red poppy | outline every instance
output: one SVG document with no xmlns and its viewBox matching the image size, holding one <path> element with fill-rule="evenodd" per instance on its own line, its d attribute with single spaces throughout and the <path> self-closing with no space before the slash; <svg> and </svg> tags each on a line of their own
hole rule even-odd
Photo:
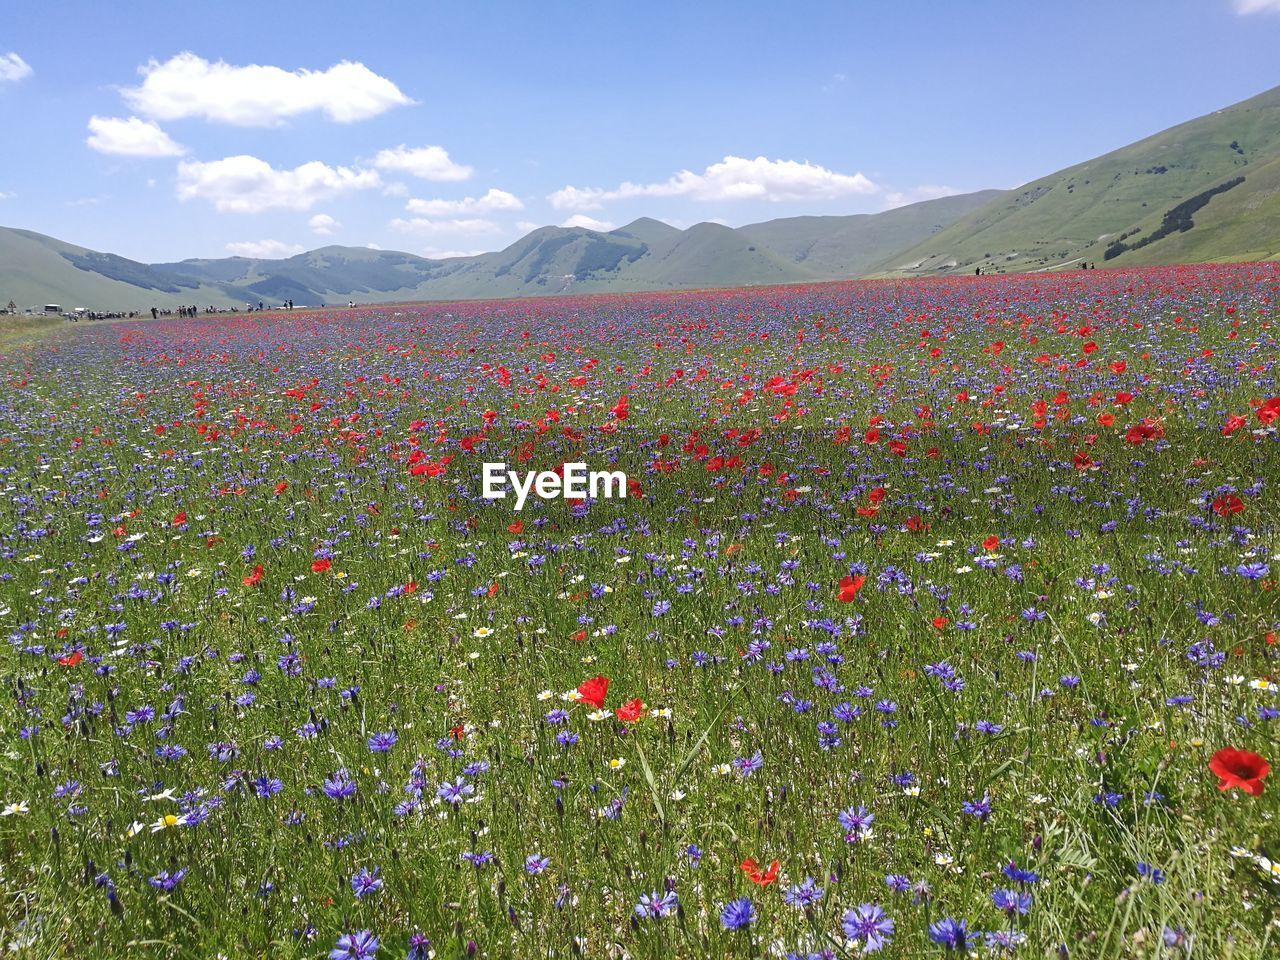
<svg viewBox="0 0 1280 960">
<path fill-rule="evenodd" d="M 583 682 L 577 689 L 580 699 L 584 702 L 598 709 L 603 707 L 606 695 L 610 681 L 608 677 L 603 675 L 599 675 Z"/>
<path fill-rule="evenodd" d="M 838 589 L 838 600 L 845 603 L 852 602 L 855 598 L 866 580 L 862 574 L 857 576 L 846 576 L 840 581 Z"/>
<path fill-rule="evenodd" d="M 992 535 L 986 538 L 982 543 L 983 549 L 989 552 L 991 552 L 999 546 L 999 537 Z"/>
<path fill-rule="evenodd" d="M 776 880 L 780 869 L 780 864 L 778 860 L 772 860 L 767 869 L 762 870 L 760 864 L 753 858 L 746 858 L 740 863 L 740 868 L 751 882 L 759 886 L 767 886 Z"/>
<path fill-rule="evenodd" d="M 324 572 L 330 569 L 332 565 L 330 560 L 327 558 L 323 558 L 312 562 L 311 567 L 312 572 L 319 573 Z"/>
<path fill-rule="evenodd" d="M 1233 493 L 1229 493 L 1220 496 L 1213 501 L 1212 508 L 1215 513 L 1222 517 L 1242 512 L 1244 509 L 1244 505 L 1239 496 Z"/>
<path fill-rule="evenodd" d="M 184 512 L 180 512 L 174 516 L 172 520 L 172 526 L 180 526 L 186 523 L 187 519 L 187 514 Z"/>
<path fill-rule="evenodd" d="M 66 656 L 59 658 L 56 662 L 65 667 L 72 667 L 82 662 L 83 656 L 79 649 Z"/>
<path fill-rule="evenodd" d="M 944 616 L 936 616 L 931 622 L 933 627 L 940 629 L 944 628 L 949 622 L 948 618 Z"/>
<path fill-rule="evenodd" d="M 243 584 L 247 586 L 253 586 L 259 583 L 262 579 L 264 571 L 263 566 L 259 564 L 254 567 L 251 573 L 243 578 Z"/>
<path fill-rule="evenodd" d="M 1256 797 L 1263 793 L 1263 781 L 1270 772 L 1270 764 L 1261 756 L 1252 752 L 1231 747 L 1225 747 L 1215 753 L 1208 764 L 1210 771 L 1219 777 L 1218 789 L 1222 791 L 1235 788 L 1241 789 Z"/>
<path fill-rule="evenodd" d="M 1222 435 L 1229 436 L 1247 425 L 1247 421 L 1245 417 L 1237 415 L 1230 415 L 1221 430 Z"/>
<path fill-rule="evenodd" d="M 639 720 L 643 715 L 646 707 L 640 698 L 634 698 L 621 705 L 615 712 L 616 715 L 619 720 L 630 723 Z"/>
<path fill-rule="evenodd" d="M 508 532 L 514 535 L 518 535 L 522 533 L 524 528 L 523 521 L 518 520 L 510 524 L 507 527 Z"/>
<path fill-rule="evenodd" d="M 1094 466 L 1095 464 L 1091 456 L 1086 451 L 1077 451 L 1073 456 L 1072 462 L 1075 469 L 1080 470 L 1085 470 Z"/>
<path fill-rule="evenodd" d="M 1164 437 L 1163 427 L 1158 423 L 1148 419 L 1129 427 L 1124 438 L 1127 442 L 1134 445 L 1139 445 L 1148 440 L 1156 440 Z"/>
</svg>

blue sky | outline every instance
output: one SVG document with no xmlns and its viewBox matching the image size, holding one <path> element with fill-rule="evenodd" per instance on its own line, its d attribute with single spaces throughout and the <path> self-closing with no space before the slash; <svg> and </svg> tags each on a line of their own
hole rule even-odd
<svg viewBox="0 0 1280 960">
<path fill-rule="evenodd" d="M 398 249 L 428 255 L 499 249 L 539 224 L 620 224 L 645 214 L 683 226 L 706 219 L 735 225 L 789 215 L 870 212 L 939 193 L 1014 186 L 1280 84 L 1280 0 L 1120 0 L 1065 2 L 717 2 L 348 2 L 8 3 L 0 33 L 0 221 L 148 262 L 234 253 L 282 255 L 330 243 Z"/>
</svg>

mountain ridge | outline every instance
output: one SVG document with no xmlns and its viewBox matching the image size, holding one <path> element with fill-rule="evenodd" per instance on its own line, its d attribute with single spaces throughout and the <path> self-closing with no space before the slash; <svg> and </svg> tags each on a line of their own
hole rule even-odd
<svg viewBox="0 0 1280 960">
<path fill-rule="evenodd" d="M 839 279 L 856 274 L 840 265 L 840 248 L 867 232 L 917 241 L 1000 193 L 985 191 L 930 200 L 878 213 L 817 218 L 814 242 L 838 251 L 820 264 L 806 264 L 787 247 L 778 253 L 767 242 L 772 231 L 788 232 L 788 220 L 768 221 L 737 229 L 706 221 L 682 230 L 647 216 L 607 231 L 576 227 L 541 226 L 498 251 L 473 256 L 432 259 L 401 251 L 330 245 L 279 259 L 245 257 L 201 258 L 146 264 L 76 246 L 28 230 L 0 227 L 0 303 L 9 298 L 26 306 L 57 302 L 97 310 L 166 308 L 182 304 L 228 307 L 292 299 L 299 307 L 336 303 L 513 297 L 578 292 L 613 292 L 682 289 Z M 860 267 L 866 260 L 864 243 L 843 259 Z"/>
</svg>

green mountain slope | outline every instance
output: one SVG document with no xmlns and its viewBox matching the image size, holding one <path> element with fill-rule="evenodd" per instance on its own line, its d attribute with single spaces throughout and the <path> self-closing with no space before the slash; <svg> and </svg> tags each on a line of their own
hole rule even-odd
<svg viewBox="0 0 1280 960">
<path fill-rule="evenodd" d="M 679 229 L 662 221 L 647 217 L 642 217 L 626 225 L 609 232 L 613 236 L 637 239 L 648 245 L 653 245 L 670 239 L 680 233 Z"/>
<path fill-rule="evenodd" d="M 99 253 L 26 230 L 0 228 L 0 305 L 12 301 L 22 309 L 56 303 L 69 310 L 81 306 L 95 310 L 166 308 L 180 305 L 229 306 L 238 301 L 221 285 L 162 271 L 115 255 Z"/>
<path fill-rule="evenodd" d="M 738 228 L 738 232 L 796 264 L 811 275 L 834 278 L 860 276 L 885 257 L 886 252 L 908 248 L 934 235 L 968 214 L 1003 196 L 1004 191 L 987 190 L 919 202 L 879 213 L 847 216 L 806 216 L 779 219 Z"/>
<path fill-rule="evenodd" d="M 1199 209 L 1190 214 L 1192 226 L 1185 230 L 1175 230 L 1149 244 L 1111 256 L 1111 242 L 1104 254 L 1106 266 L 1117 266 L 1196 262 L 1280 259 L 1280 155 L 1266 164 L 1250 165 L 1243 182 L 1214 195 Z M 1123 242 L 1128 245 L 1154 234 L 1160 228 L 1168 210 L 1151 215 L 1131 228 L 1135 232 Z"/>
<path fill-rule="evenodd" d="M 608 232 L 551 226 L 538 229 L 500 251 L 469 257 L 433 260 L 402 252 L 330 246 L 282 259 L 229 258 L 197 259 L 146 265 L 72 246 L 28 231 L 0 228 L 0 301 L 12 297 L 24 307 L 51 301 L 96 309 L 140 309 L 184 303 L 225 306 L 292 300 L 300 307 L 343 303 L 529 296 L 573 292 L 616 292 L 792 282 L 857 276 L 876 250 L 882 252 L 927 237 L 995 195 L 995 191 L 929 201 L 873 215 L 791 218 L 734 229 L 708 222 L 682 230 L 647 217 Z"/>
<path fill-rule="evenodd" d="M 1272 210 L 1266 198 L 1269 165 L 1280 155 L 1280 90 L 1280 86 L 1253 98 L 1177 126 L 1120 149 L 1034 181 L 978 209 L 923 242 L 880 259 L 875 271 L 905 274 L 986 271 L 1020 271 L 1042 269 L 1086 260 L 1103 265 L 1106 248 L 1121 234 L 1140 229 L 1184 201 L 1241 175 L 1245 182 L 1210 200 L 1205 212 L 1229 198 L 1247 209 L 1255 201 Z M 1211 249 L 1214 258 L 1244 259 L 1269 244 L 1236 236 L 1235 230 L 1224 222 L 1209 245 L 1183 238 L 1180 244 L 1153 243 L 1129 262 L 1170 262 L 1179 258 L 1178 250 Z"/>
</svg>

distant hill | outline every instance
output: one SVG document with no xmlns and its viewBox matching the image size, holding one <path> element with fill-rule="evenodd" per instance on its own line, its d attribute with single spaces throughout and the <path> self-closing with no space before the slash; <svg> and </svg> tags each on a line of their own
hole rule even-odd
<svg viewBox="0 0 1280 960">
<path fill-rule="evenodd" d="M 147 265 L 73 245 L 26 230 L 0 228 L 0 304 L 11 299 L 24 308 L 49 302 L 100 309 L 143 309 L 187 304 L 226 306 L 291 299 L 298 305 L 531 296 L 572 292 L 618 292 L 812 281 L 869 276 L 1024 271 L 1069 268 L 1085 260 L 1099 266 L 1280 258 L 1280 92 L 1278 88 L 1009 191 L 990 190 L 929 200 L 874 214 L 790 217 L 734 228 L 704 222 L 683 230 L 647 217 L 608 232 L 551 226 L 539 228 L 499 252 L 434 260 L 402 252 L 330 246 L 282 259 L 219 258 Z"/>
<path fill-rule="evenodd" d="M 925 240 L 881 257 L 872 272 L 907 274 L 986 271 L 1025 271 L 1073 264 L 1081 260 L 1108 266 L 1192 261 L 1264 259 L 1280 256 L 1280 92 L 1280 86 L 1253 98 L 1174 127 L 1120 149 L 1031 182 L 971 212 Z"/>
<path fill-rule="evenodd" d="M 223 285 L 168 272 L 110 254 L 100 253 L 26 230 L 0 227 L 0 307 L 11 300 L 23 308 L 55 302 L 67 309 L 143 309 L 151 306 L 170 307 L 185 304 L 228 306 L 243 301 L 237 293 L 234 297 Z"/>
<path fill-rule="evenodd" d="M 901 250 L 937 233 L 966 215 L 1006 195 L 1004 191 L 986 190 L 907 205 L 880 213 L 848 216 L 805 216 L 779 219 L 742 227 L 738 231 L 756 243 L 771 250 L 810 273 L 823 276 L 860 276 L 885 258 L 887 251 Z"/>
<path fill-rule="evenodd" d="M 298 305 L 529 296 L 570 292 L 615 292 L 793 282 L 858 276 L 873 254 L 925 239 L 999 192 L 990 192 L 928 201 L 876 214 L 778 220 L 736 229 L 704 222 L 683 230 L 646 217 L 609 232 L 551 226 L 539 228 L 502 250 L 471 257 L 429 259 L 402 252 L 330 246 L 282 259 L 230 258 L 196 259 L 147 265 L 74 246 L 28 231 L 0 227 L 0 303 L 10 298 L 24 307 L 50 302 L 93 309 L 144 309 L 180 304 L 233 306 L 261 300 L 274 304 L 290 298 Z"/>
</svg>

